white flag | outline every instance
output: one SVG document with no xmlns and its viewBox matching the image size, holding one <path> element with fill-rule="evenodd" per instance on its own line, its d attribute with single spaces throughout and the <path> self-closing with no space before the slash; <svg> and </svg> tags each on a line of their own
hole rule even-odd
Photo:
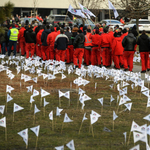
<svg viewBox="0 0 150 150">
<path fill-rule="evenodd" d="M 149 97 L 149 90 L 147 91 L 142 92 L 142 94 L 143 94 L 148 97 Z"/>
<path fill-rule="evenodd" d="M 37 112 L 41 112 L 40 111 L 37 107 L 35 103 L 34 114 L 36 114 Z"/>
<path fill-rule="evenodd" d="M 132 100 L 125 95 L 123 95 L 123 99 L 127 102 L 127 101 L 131 101 Z"/>
<path fill-rule="evenodd" d="M 123 134 L 125 139 L 125 144 L 126 142 L 127 132 L 124 132 Z"/>
<path fill-rule="evenodd" d="M 64 150 L 64 145 L 62 146 L 55 147 L 56 150 Z"/>
<path fill-rule="evenodd" d="M 34 102 L 35 100 L 34 101 L 32 94 L 30 98 L 30 103 Z"/>
<path fill-rule="evenodd" d="M 117 11 L 111 2 L 108 0 L 109 5 L 109 9 L 112 9 L 114 13 L 115 18 L 117 18 L 119 15 Z"/>
<path fill-rule="evenodd" d="M 59 90 L 59 98 L 65 95 L 64 94 L 64 93 Z"/>
<path fill-rule="evenodd" d="M 7 95 L 7 102 L 11 101 L 12 100 L 14 99 L 8 94 Z"/>
<path fill-rule="evenodd" d="M 79 90 L 78 94 L 81 95 L 79 94 L 84 94 L 86 92 L 80 88 L 79 89 Z"/>
<path fill-rule="evenodd" d="M 91 125 L 95 123 L 98 119 L 98 117 L 92 114 L 90 114 L 90 117 Z"/>
<path fill-rule="evenodd" d="M 83 101 L 91 100 L 91 98 L 85 94 L 83 96 Z"/>
<path fill-rule="evenodd" d="M 119 102 L 119 106 L 125 103 L 126 103 L 126 99 L 125 101 L 121 96 L 121 98 Z"/>
<path fill-rule="evenodd" d="M 0 126 L 7 128 L 6 127 L 6 117 L 2 117 L 4 118 L 0 119 Z"/>
<path fill-rule="evenodd" d="M 71 120 L 68 116 L 66 112 L 65 114 L 64 121 L 62 122 L 72 122 L 74 120 Z"/>
<path fill-rule="evenodd" d="M 38 138 L 39 135 L 40 125 L 37 126 L 29 129 L 32 130 Z"/>
<path fill-rule="evenodd" d="M 34 89 L 33 92 L 33 97 L 36 96 L 40 95 L 39 94 L 39 91 L 38 91 Z"/>
<path fill-rule="evenodd" d="M 101 103 L 102 107 L 103 105 L 103 98 L 101 98 L 97 100 Z"/>
<path fill-rule="evenodd" d="M 110 102 L 114 101 L 115 100 L 111 94 Z"/>
<path fill-rule="evenodd" d="M 64 97 L 68 98 L 69 100 L 70 98 L 70 91 L 66 91 L 68 92 L 64 93 Z"/>
<path fill-rule="evenodd" d="M 13 89 L 14 91 L 14 88 L 8 85 L 6 87 L 6 92 L 12 93 L 11 92 Z"/>
<path fill-rule="evenodd" d="M 46 97 L 44 96 L 50 95 L 50 93 L 45 91 L 46 90 L 41 89 L 41 97 Z"/>
<path fill-rule="evenodd" d="M 2 113 L 4 113 L 5 105 L 0 105 L 0 113 L 4 114 Z"/>
<path fill-rule="evenodd" d="M 37 77 L 33 78 L 32 79 L 36 84 L 37 82 Z"/>
<path fill-rule="evenodd" d="M 129 111 L 131 111 L 132 103 L 126 103 L 128 104 L 124 104 Z"/>
<path fill-rule="evenodd" d="M 16 134 L 19 134 L 21 136 L 26 144 L 27 146 L 28 144 L 28 128 L 26 129 L 21 131 Z"/>
<path fill-rule="evenodd" d="M 32 92 L 33 86 L 32 84 L 31 86 L 25 87 L 29 90 L 26 92 Z"/>
<path fill-rule="evenodd" d="M 127 82 L 123 81 L 123 87 L 130 85 L 127 83 Z"/>
<path fill-rule="evenodd" d="M 70 4 L 68 10 L 71 14 L 81 16 L 81 11 L 74 9 Z"/>
<path fill-rule="evenodd" d="M 150 114 L 146 116 L 142 119 L 148 120 L 146 121 L 150 121 Z"/>
<path fill-rule="evenodd" d="M 65 79 L 67 77 L 63 74 L 62 73 L 62 78 L 60 79 Z"/>
<path fill-rule="evenodd" d="M 56 111 L 56 116 L 60 116 L 62 114 L 60 114 L 63 109 L 59 109 L 57 106 Z"/>
<path fill-rule="evenodd" d="M 133 135 L 134 143 L 135 143 L 145 137 L 145 134 L 140 133 L 133 131 Z"/>
<path fill-rule="evenodd" d="M 136 122 L 132 121 L 131 132 L 135 131 L 139 131 L 140 129 L 140 127 Z"/>
<path fill-rule="evenodd" d="M 147 128 L 147 134 L 150 135 L 150 124 Z"/>
<path fill-rule="evenodd" d="M 44 107 L 50 103 L 46 101 L 44 97 Z"/>
<path fill-rule="evenodd" d="M 24 109 L 24 108 L 20 106 L 15 103 L 14 104 L 13 112 L 16 112 L 21 110 Z"/>
<path fill-rule="evenodd" d="M 141 86 L 141 92 L 149 90 L 147 87 L 143 86 Z"/>
<path fill-rule="evenodd" d="M 113 122 L 117 117 L 118 119 L 118 117 L 115 112 L 114 110 L 113 113 Z"/>
<path fill-rule="evenodd" d="M 72 140 L 65 145 L 71 150 L 75 150 L 74 141 L 75 140 Z"/>
<path fill-rule="evenodd" d="M 52 120 L 53 120 L 53 112 L 52 110 L 49 114 L 49 119 Z"/>
<path fill-rule="evenodd" d="M 85 120 L 87 120 L 86 116 L 85 118 L 86 114 L 85 112 L 82 120 L 82 122 Z"/>
<path fill-rule="evenodd" d="M 140 150 L 140 145 L 139 144 L 130 149 L 131 150 Z"/>
<path fill-rule="evenodd" d="M 98 117 L 98 118 L 102 116 L 96 112 L 92 110 L 91 113 L 92 115 Z"/>
</svg>

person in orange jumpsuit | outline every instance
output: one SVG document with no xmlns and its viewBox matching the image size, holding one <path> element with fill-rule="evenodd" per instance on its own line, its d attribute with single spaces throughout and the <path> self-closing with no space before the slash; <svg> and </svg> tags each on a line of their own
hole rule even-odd
<svg viewBox="0 0 150 150">
<path fill-rule="evenodd" d="M 100 41 L 100 45 L 102 49 L 102 54 L 103 66 L 108 67 L 112 66 L 111 65 L 110 61 L 111 59 L 111 55 L 110 51 L 111 41 L 110 35 L 108 33 L 108 28 L 104 28 L 103 31 L 104 32 L 101 36 Z"/>
<path fill-rule="evenodd" d="M 41 40 L 42 32 L 44 31 L 44 27 L 42 26 L 40 26 L 39 29 L 39 31 L 36 36 L 36 42 L 37 46 L 36 53 L 37 56 L 42 57 L 41 50 L 42 44 Z"/>
<path fill-rule="evenodd" d="M 55 33 L 54 27 L 51 27 L 51 32 L 47 37 L 47 44 L 49 47 L 50 54 L 49 58 L 52 60 L 54 60 L 55 53 L 54 49 L 55 39 L 58 34 L 57 33 L 56 31 Z"/>
<path fill-rule="evenodd" d="M 100 50 L 100 40 L 101 36 L 99 34 L 99 29 L 96 29 L 95 32 L 95 34 L 90 36 L 91 41 L 92 39 L 92 44 L 91 59 L 91 65 L 99 65 L 97 66 L 101 67 L 101 63 Z"/>
</svg>

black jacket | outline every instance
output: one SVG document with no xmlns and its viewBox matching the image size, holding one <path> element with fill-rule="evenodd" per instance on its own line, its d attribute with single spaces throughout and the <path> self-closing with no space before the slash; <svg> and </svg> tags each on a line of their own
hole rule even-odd
<svg viewBox="0 0 150 150">
<path fill-rule="evenodd" d="M 134 33 L 130 33 L 126 36 L 125 36 L 122 42 L 122 46 L 123 46 L 125 51 L 134 51 L 134 48 L 136 44 L 136 39 L 133 34 Z"/>
<path fill-rule="evenodd" d="M 46 29 L 42 32 L 41 41 L 43 46 L 48 46 L 47 43 L 47 37 L 49 33 L 50 33 L 52 32 L 48 29 Z"/>
<path fill-rule="evenodd" d="M 66 30 L 65 35 L 68 37 L 69 41 L 68 45 L 72 45 L 72 41 L 71 36 L 72 38 L 72 33 L 68 31 L 67 32 Z"/>
<path fill-rule="evenodd" d="M 26 29 L 25 35 L 25 39 L 26 43 L 36 43 L 36 35 L 34 31 L 33 33 L 33 31 L 30 27 L 27 31 Z"/>
<path fill-rule="evenodd" d="M 81 33 L 77 35 L 75 39 L 73 44 L 74 48 L 84 48 L 84 44 L 85 38 L 83 33 Z"/>
<path fill-rule="evenodd" d="M 150 45 L 150 40 L 148 36 L 145 34 L 141 34 L 143 35 L 139 36 L 137 43 L 139 46 L 139 52 L 148 52 L 150 50 L 150 46 L 149 43 Z"/>
<path fill-rule="evenodd" d="M 55 42 L 55 43 L 54 47 L 58 49 L 56 50 L 66 50 L 68 45 L 69 40 L 67 36 L 64 34 L 60 34 L 56 37 Z"/>
</svg>

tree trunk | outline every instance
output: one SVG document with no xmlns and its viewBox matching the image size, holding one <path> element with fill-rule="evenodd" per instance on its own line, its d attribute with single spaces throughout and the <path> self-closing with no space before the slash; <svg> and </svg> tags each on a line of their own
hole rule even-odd
<svg viewBox="0 0 150 150">
<path fill-rule="evenodd" d="M 136 18 L 136 26 L 138 34 L 139 34 L 139 18 Z"/>
</svg>

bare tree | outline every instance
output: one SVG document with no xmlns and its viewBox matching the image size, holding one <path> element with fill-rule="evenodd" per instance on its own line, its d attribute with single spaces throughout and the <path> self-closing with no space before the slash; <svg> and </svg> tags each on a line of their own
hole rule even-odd
<svg viewBox="0 0 150 150">
<path fill-rule="evenodd" d="M 136 21 L 137 30 L 139 33 L 139 29 L 138 27 L 139 23 L 139 19 L 145 17 L 149 16 L 148 15 L 148 11 L 150 10 L 150 1 L 148 0 L 118 0 L 116 4 L 115 1 L 116 0 L 112 0 L 114 4 L 124 10 L 122 15 L 125 17 L 133 18 L 137 20 Z"/>
<path fill-rule="evenodd" d="M 38 4 L 38 0 L 33 0 L 33 2 L 34 10 L 33 8 L 34 17 L 36 17 L 37 6 Z"/>
</svg>

